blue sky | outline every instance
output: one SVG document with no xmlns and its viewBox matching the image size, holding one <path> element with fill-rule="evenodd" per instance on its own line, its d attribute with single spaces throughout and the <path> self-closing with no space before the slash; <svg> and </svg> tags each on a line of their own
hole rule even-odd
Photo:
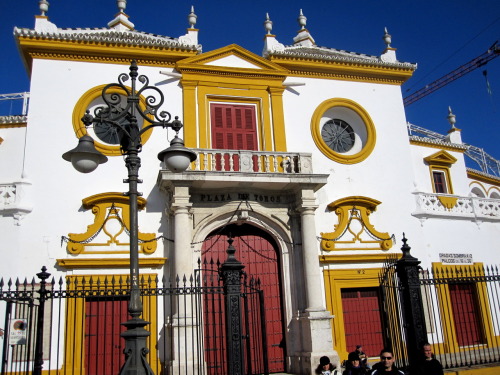
<svg viewBox="0 0 500 375">
<path fill-rule="evenodd" d="M 385 47 L 382 39 L 384 27 L 388 28 L 399 60 L 419 64 L 416 73 L 402 88 L 405 96 L 450 72 L 485 52 L 500 36 L 500 0 L 361 0 L 341 1 L 255 0 L 251 1 L 193 0 L 129 0 L 126 11 L 137 30 L 174 37 L 182 36 L 188 27 L 187 16 L 193 4 L 198 17 L 199 41 L 207 51 L 235 43 L 257 54 L 261 54 L 265 32 L 263 25 L 267 11 L 273 23 L 273 32 L 281 43 L 290 45 L 298 29 L 297 17 L 301 8 L 307 19 L 307 27 L 318 45 L 378 56 Z M 461 129 L 464 142 L 483 148 L 494 157 L 500 160 L 500 56 L 487 64 L 407 107 L 407 121 L 445 135 L 449 127 L 446 118 L 449 105 L 457 117 L 457 127 Z M 3 53 L 0 59 L 0 94 L 29 91 L 29 80 L 18 53 L 12 34 L 14 26 L 34 28 L 34 15 L 39 15 L 38 0 L 1 1 L 3 6 L 0 12 L 0 45 Z M 50 21 L 62 28 L 105 27 L 117 12 L 116 0 L 49 0 L 50 4 L 48 14 Z M 17 106 L 0 101 L 0 115 L 18 114 Z M 488 94 L 486 82 L 483 72 L 486 68 L 492 95 Z"/>
</svg>

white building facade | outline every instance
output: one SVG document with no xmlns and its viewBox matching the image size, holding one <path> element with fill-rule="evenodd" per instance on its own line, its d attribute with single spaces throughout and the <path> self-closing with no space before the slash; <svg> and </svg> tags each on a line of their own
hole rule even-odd
<svg viewBox="0 0 500 375">
<path fill-rule="evenodd" d="M 121 7 L 118 15 L 103 30 L 59 29 L 44 14 L 36 16 L 35 29 L 15 29 L 15 36 L 31 77 L 30 104 L 27 116 L 0 117 L 0 156 L 4 161 L 0 176 L 0 244 L 14 256 L 5 256 L 0 267 L 2 278 L 34 275 L 44 264 L 52 275 L 72 279 L 128 274 L 127 198 L 123 197 L 125 170 L 119 146 L 104 129 L 86 129 L 80 118 L 101 103 L 101 89 L 128 71 L 131 59 L 137 60 L 140 73 L 166 97 L 165 110 L 182 119 L 184 144 L 199 156 L 186 173 L 173 174 L 158 160 L 157 153 L 166 147 L 174 132 L 156 128 L 144 137 L 140 173 L 142 197 L 139 203 L 140 273 L 165 277 L 191 274 L 198 267 L 198 259 L 219 256 L 227 246 L 226 235 L 234 235 L 242 263 L 257 273 L 270 266 L 268 282 L 278 306 L 273 330 L 274 372 L 310 373 L 324 354 L 339 364 L 353 348 L 353 340 L 360 340 L 372 357 L 381 349 L 380 323 L 364 336 L 348 327 L 345 308 L 349 292 L 376 309 L 378 276 L 387 256 L 399 256 L 403 232 L 423 268 L 449 265 L 448 259 L 469 258 L 471 264 L 497 264 L 500 233 L 500 177 L 465 168 L 465 146 L 453 120 L 449 135 L 442 140 L 409 135 L 400 86 L 411 77 L 416 65 L 399 61 L 386 31 L 386 46 L 380 56 L 369 56 L 316 46 L 303 17 L 299 17 L 301 28 L 290 47 L 282 45 L 273 34 L 269 18 L 265 24 L 267 32 L 262 58 L 235 44 L 213 51 L 201 51 L 193 10 L 186 35 L 176 39 L 136 31 Z M 61 157 L 83 134 L 89 134 L 109 160 L 90 175 L 79 174 Z M 275 255 L 250 257 L 265 248 Z"/>
</svg>

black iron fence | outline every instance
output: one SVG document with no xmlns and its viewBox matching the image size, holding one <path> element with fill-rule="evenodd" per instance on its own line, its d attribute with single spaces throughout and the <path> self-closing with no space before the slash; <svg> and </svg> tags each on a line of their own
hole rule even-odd
<svg viewBox="0 0 500 375">
<path fill-rule="evenodd" d="M 383 313 L 385 324 L 385 344 L 395 352 L 398 366 L 411 372 L 411 368 L 419 361 L 421 354 L 420 350 L 424 343 L 430 343 L 436 357 L 446 369 L 496 363 L 500 362 L 500 274 L 497 267 L 483 266 L 482 264 L 442 265 L 436 266 L 429 270 L 420 269 L 418 260 L 405 254 L 400 260 L 389 259 L 380 278 Z M 401 277 L 402 271 L 406 274 L 406 278 Z"/>
<path fill-rule="evenodd" d="M 126 329 L 120 324 L 128 319 L 127 305 L 129 297 L 129 281 L 127 275 L 72 276 L 48 281 L 49 275 L 44 268 L 32 281 L 0 281 L 0 312 L 3 316 L 3 330 L 1 366 L 1 374 L 46 374 L 117 375 L 124 361 L 124 341 L 119 334 Z M 229 281 L 223 270 L 224 264 L 211 261 L 204 264 L 190 277 L 178 277 L 174 280 L 160 279 L 155 275 L 142 274 L 140 282 L 141 296 L 144 308 L 143 318 L 150 322 L 147 328 L 151 334 L 148 340 L 148 360 L 154 374 L 264 374 L 268 373 L 267 367 L 263 297 L 258 280 L 248 279 L 240 267 Z M 236 360 L 236 371 L 229 372 L 228 358 L 235 341 L 240 344 L 241 357 L 231 355 L 231 360 Z M 236 312 L 234 301 L 227 299 L 232 293 L 241 307 Z M 231 281 L 233 290 L 227 290 Z M 234 336 L 235 329 L 240 333 Z"/>
</svg>

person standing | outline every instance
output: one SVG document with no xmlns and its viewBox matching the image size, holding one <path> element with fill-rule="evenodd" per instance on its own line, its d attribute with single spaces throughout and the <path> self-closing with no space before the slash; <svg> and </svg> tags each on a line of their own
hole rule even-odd
<svg viewBox="0 0 500 375">
<path fill-rule="evenodd" d="M 330 359 L 326 356 L 324 356 L 320 358 L 320 363 L 316 369 L 314 374 L 321 375 L 340 375 L 340 373 L 336 368 L 330 361 Z"/>
<path fill-rule="evenodd" d="M 380 362 L 373 366 L 373 371 L 372 369 L 371 375 L 404 375 L 404 371 L 398 370 L 394 364 L 395 360 L 394 353 L 389 349 L 383 349 L 380 353 Z"/>
<path fill-rule="evenodd" d="M 439 361 L 435 357 L 432 351 L 432 347 L 429 343 L 425 343 L 422 348 L 422 352 L 423 356 L 418 366 L 417 373 L 419 375 L 444 375 L 443 367 Z"/>
<path fill-rule="evenodd" d="M 349 364 L 344 371 L 342 375 L 363 375 L 367 374 L 367 369 L 363 366 L 362 365 L 359 357 L 355 356 L 350 356 Z"/>
</svg>

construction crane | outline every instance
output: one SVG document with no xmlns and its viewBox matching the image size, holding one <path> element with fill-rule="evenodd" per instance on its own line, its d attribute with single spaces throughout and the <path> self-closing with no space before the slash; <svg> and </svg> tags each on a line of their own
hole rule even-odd
<svg viewBox="0 0 500 375">
<path fill-rule="evenodd" d="M 486 52 L 444 76 L 409 95 L 404 98 L 404 106 L 406 107 L 446 85 L 451 82 L 476 69 L 487 64 L 490 61 L 500 55 L 500 47 L 497 40 Z"/>
</svg>

